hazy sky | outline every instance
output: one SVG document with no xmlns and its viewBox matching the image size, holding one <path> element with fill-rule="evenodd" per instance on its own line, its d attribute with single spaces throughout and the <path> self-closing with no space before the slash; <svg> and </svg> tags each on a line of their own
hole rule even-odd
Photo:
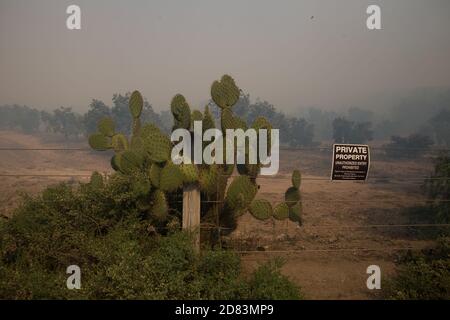
<svg viewBox="0 0 450 320">
<path fill-rule="evenodd" d="M 0 0 L 0 104 L 16 103 L 49 109 L 62 105 L 85 111 L 92 98 L 102 99 L 109 104 L 113 93 L 140 90 L 158 111 L 167 107 L 174 94 L 183 93 L 192 106 L 198 107 L 209 98 L 210 83 L 225 73 L 232 75 L 240 87 L 254 98 L 258 97 L 269 101 L 280 109 L 287 110 L 313 105 L 330 107 L 351 104 L 358 100 L 381 92 L 425 86 L 450 86 L 450 0 L 444 0 L 306 0 L 229 0 L 225 1 L 205 0 L 85 0 Z M 66 28 L 66 7 L 71 4 L 80 5 L 82 13 L 82 30 L 72 32 Z M 379 4 L 382 10 L 382 30 L 369 31 L 366 27 L 366 9 L 369 4 Z"/>
</svg>

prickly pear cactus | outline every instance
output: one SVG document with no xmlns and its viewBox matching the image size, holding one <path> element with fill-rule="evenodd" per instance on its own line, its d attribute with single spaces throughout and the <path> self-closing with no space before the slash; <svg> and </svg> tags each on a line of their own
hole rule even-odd
<svg viewBox="0 0 450 320">
<path fill-rule="evenodd" d="M 114 121 L 110 118 L 102 119 L 98 124 L 98 131 L 89 137 L 89 143 L 92 148 L 100 151 L 111 150 L 114 154 L 111 159 L 111 165 L 118 175 L 129 177 L 133 185 L 131 190 L 139 200 L 139 208 L 152 224 L 160 226 L 179 225 L 181 220 L 181 198 L 183 187 L 189 185 L 197 185 L 200 189 L 202 201 L 201 208 L 201 217 L 203 222 L 219 223 L 221 227 L 234 228 L 240 215 L 248 212 L 258 220 L 266 220 L 272 218 L 279 220 L 289 219 L 300 224 L 302 210 L 300 192 L 301 175 L 299 171 L 294 171 L 292 177 L 292 186 L 287 189 L 284 202 L 273 208 L 269 201 L 257 198 L 258 187 L 257 180 L 261 167 L 261 159 L 255 164 L 246 163 L 237 165 L 223 164 L 202 165 L 188 164 L 175 165 L 171 160 L 172 142 L 155 124 L 148 123 L 141 125 L 140 118 L 143 106 L 143 99 L 139 91 L 134 91 L 129 98 L 129 109 L 132 116 L 132 136 L 128 138 L 125 134 L 116 132 Z M 219 127 L 225 135 L 227 129 L 248 129 L 247 123 L 235 115 L 232 109 L 239 99 L 240 91 L 232 77 L 225 75 L 218 81 L 214 81 L 211 87 L 211 98 L 221 110 Z M 216 123 L 207 105 L 203 112 L 191 109 L 183 94 L 176 94 L 171 101 L 171 110 L 174 120 L 173 130 L 181 128 L 193 131 L 195 121 L 201 121 L 203 130 L 215 128 Z M 250 127 L 257 130 L 267 129 L 269 148 L 271 124 L 263 117 L 258 117 Z M 91 180 L 92 187 L 102 185 L 103 177 L 95 173 Z M 225 158 L 225 136 L 224 138 L 224 160 Z M 203 148 L 207 145 L 204 141 Z M 233 177 L 235 171 L 237 176 Z"/>
</svg>

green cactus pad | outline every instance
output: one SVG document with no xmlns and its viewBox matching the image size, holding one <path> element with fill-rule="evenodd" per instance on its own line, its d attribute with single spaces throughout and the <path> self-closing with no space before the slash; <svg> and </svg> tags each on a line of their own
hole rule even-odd
<svg viewBox="0 0 450 320">
<path fill-rule="evenodd" d="M 113 155 L 110 162 L 111 163 L 111 167 L 116 171 L 121 171 L 120 165 L 121 155 L 120 153 Z"/>
<path fill-rule="evenodd" d="M 103 151 L 107 150 L 111 148 L 111 144 L 109 138 L 106 136 L 100 133 L 95 133 L 89 136 L 89 145 L 95 150 L 99 151 Z"/>
<path fill-rule="evenodd" d="M 294 170 L 292 174 L 292 184 L 295 188 L 299 189 L 301 184 L 301 174 L 299 170 Z"/>
<path fill-rule="evenodd" d="M 112 137 L 111 141 L 112 147 L 113 148 L 115 152 L 120 152 L 128 149 L 128 141 L 126 137 L 122 134 L 116 134 Z"/>
<path fill-rule="evenodd" d="M 137 175 L 133 175 L 132 185 L 132 191 L 134 195 L 134 196 L 138 197 L 148 195 L 151 189 L 151 184 L 148 178 L 144 175 L 140 174 L 135 174 Z"/>
<path fill-rule="evenodd" d="M 300 194 L 298 189 L 294 187 L 289 187 L 285 193 L 285 200 L 286 204 L 290 207 L 294 206 L 300 199 Z"/>
<path fill-rule="evenodd" d="M 180 94 L 176 94 L 172 100 L 171 105 L 171 111 L 174 117 L 175 121 L 174 129 L 183 128 L 189 130 L 189 129 L 191 125 L 191 113 L 190 108 L 184 97 Z"/>
<path fill-rule="evenodd" d="M 150 211 L 150 215 L 153 221 L 160 222 L 166 221 L 168 214 L 169 209 L 165 194 L 161 191 L 160 190 L 156 190 L 153 195 L 152 201 L 152 205 Z"/>
<path fill-rule="evenodd" d="M 229 129 L 235 129 L 235 123 L 234 116 L 231 110 L 229 109 L 223 109 L 221 113 L 221 127 L 224 135 L 226 134 L 226 130 Z"/>
<path fill-rule="evenodd" d="M 141 129 L 141 137 L 144 138 L 151 137 L 152 135 L 161 133 L 161 131 L 156 125 L 149 123 L 147 123 L 143 125 Z"/>
<path fill-rule="evenodd" d="M 183 175 L 183 181 L 186 185 L 187 184 L 198 182 L 199 178 L 199 172 L 197 166 L 194 164 L 183 164 L 179 166 L 181 170 Z"/>
<path fill-rule="evenodd" d="M 157 134 L 156 132 L 152 135 L 143 137 L 143 143 L 145 150 L 152 161 L 155 162 L 161 163 L 169 160 L 170 158 L 172 148 L 172 144 L 169 138 L 165 135 L 159 132 Z"/>
<path fill-rule="evenodd" d="M 202 168 L 200 171 L 199 178 L 199 182 L 201 191 L 211 195 L 217 193 L 218 191 L 218 183 L 219 173 L 220 175 L 218 168 L 216 164 L 214 164 L 206 168 Z"/>
<path fill-rule="evenodd" d="M 120 164 L 120 168 L 124 173 L 129 174 L 142 169 L 145 159 L 141 152 L 134 150 L 127 150 L 121 153 Z"/>
<path fill-rule="evenodd" d="M 232 209 L 242 209 L 248 206 L 251 202 L 255 196 L 257 192 L 257 187 L 253 184 L 248 176 L 238 176 L 233 180 L 228 189 L 226 195 L 225 200 L 228 206 Z M 239 203 L 239 195 L 243 194 L 244 202 L 243 204 Z"/>
<path fill-rule="evenodd" d="M 183 182 L 183 175 L 179 167 L 170 162 L 169 162 L 161 169 L 160 182 L 160 189 L 165 192 L 171 192 L 175 191 L 182 186 Z"/>
<path fill-rule="evenodd" d="M 213 117 L 212 114 L 211 114 L 208 106 L 205 106 L 205 108 L 203 118 L 203 131 L 205 131 L 209 129 L 215 128 L 215 122 Z"/>
<path fill-rule="evenodd" d="M 289 208 L 287 204 L 285 203 L 280 203 L 274 208 L 273 213 L 273 217 L 278 220 L 283 220 L 289 217 Z"/>
<path fill-rule="evenodd" d="M 262 199 L 258 199 L 252 201 L 249 208 L 250 213 L 257 219 L 260 220 L 265 220 L 269 219 L 272 215 L 272 207 L 269 201 Z"/>
<path fill-rule="evenodd" d="M 105 117 L 100 120 L 97 126 L 99 132 L 104 135 L 110 137 L 112 137 L 115 133 L 115 124 L 111 117 Z"/>
<path fill-rule="evenodd" d="M 191 118 L 193 121 L 202 121 L 203 119 L 203 114 L 202 112 L 198 110 L 194 110 L 192 113 Z"/>
<path fill-rule="evenodd" d="M 139 118 L 141 114 L 143 107 L 143 100 L 142 96 L 139 91 L 134 91 L 131 95 L 129 101 L 129 109 L 131 114 L 133 118 Z"/>
<path fill-rule="evenodd" d="M 289 219 L 294 222 L 298 222 L 300 226 L 301 224 L 302 226 L 302 204 L 303 203 L 299 202 L 293 206 L 289 209 Z"/>
<path fill-rule="evenodd" d="M 93 172 L 90 178 L 90 185 L 95 188 L 101 188 L 104 186 L 104 182 L 103 177 L 99 172 L 95 171 L 96 172 Z"/>
<path fill-rule="evenodd" d="M 141 127 L 141 123 L 140 118 L 133 118 L 132 128 L 132 132 L 133 136 L 138 136 L 140 133 Z"/>
<path fill-rule="evenodd" d="M 139 136 L 132 136 L 130 143 L 131 149 L 138 150 L 144 150 L 144 140 Z"/>
<path fill-rule="evenodd" d="M 160 180 L 161 172 L 162 169 L 158 164 L 154 163 L 153 164 L 152 163 L 148 172 L 148 175 L 151 182 L 154 187 L 159 188 L 160 184 Z"/>
<path fill-rule="evenodd" d="M 211 96 L 216 105 L 223 109 L 233 106 L 239 100 L 240 91 L 231 77 L 225 74 L 220 81 L 214 81 L 211 87 Z"/>
<path fill-rule="evenodd" d="M 256 118 L 252 125 L 252 128 L 256 130 L 258 135 L 258 146 L 259 144 L 259 130 L 264 129 L 268 130 L 267 131 L 267 145 L 270 151 L 271 143 L 271 132 L 272 126 L 268 120 L 264 117 L 259 117 L 257 118 Z"/>
</svg>

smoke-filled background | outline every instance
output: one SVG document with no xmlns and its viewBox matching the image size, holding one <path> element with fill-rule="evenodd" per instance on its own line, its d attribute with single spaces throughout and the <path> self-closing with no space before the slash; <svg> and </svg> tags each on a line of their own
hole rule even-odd
<svg viewBox="0 0 450 320">
<path fill-rule="evenodd" d="M 224 73 L 232 75 L 244 92 L 239 115 L 250 121 L 258 115 L 265 115 L 281 128 L 285 128 L 284 142 L 296 145 L 309 145 L 325 140 L 339 140 L 333 134 L 337 126 L 361 126 L 370 132 L 357 139 L 340 139 L 355 142 L 420 132 L 439 142 L 433 121 L 449 115 L 441 110 L 450 109 L 450 2 L 445 0 L 347 1 L 328 0 L 284 1 L 211 1 L 201 0 L 179 1 L 110 0 L 106 1 L 0 0 L 0 105 L 18 115 L 16 104 L 47 111 L 38 122 L 59 122 L 58 117 L 80 119 L 66 136 L 92 131 L 98 118 L 87 119 L 85 113 L 90 110 L 98 114 L 120 114 L 126 105 L 126 93 L 136 89 L 141 91 L 148 101 L 149 118 L 169 127 L 171 120 L 167 112 L 172 96 L 179 92 L 185 95 L 192 107 L 201 109 L 208 103 L 210 83 Z M 382 30 L 368 30 L 366 26 L 366 9 L 371 3 L 381 6 Z M 71 3 L 81 6 L 81 30 L 67 30 L 66 25 L 66 9 Z M 3 117 L 3 125 L 17 126 L 17 120 Z M 348 122 L 332 124 L 336 117 Z M 292 142 L 294 136 L 306 137 Z M 59 130 L 54 123 L 52 131 Z"/>
</svg>

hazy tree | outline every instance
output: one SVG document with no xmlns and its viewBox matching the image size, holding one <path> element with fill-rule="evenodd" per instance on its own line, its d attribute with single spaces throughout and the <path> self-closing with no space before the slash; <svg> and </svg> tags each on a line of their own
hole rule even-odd
<svg viewBox="0 0 450 320">
<path fill-rule="evenodd" d="M 384 146 L 386 154 L 391 157 L 402 158 L 415 158 L 426 153 L 433 144 L 433 142 L 431 138 L 427 136 L 419 134 L 413 134 L 406 137 L 396 136 L 391 136 L 391 142 Z"/>
<path fill-rule="evenodd" d="M 339 117 L 334 120 L 332 124 L 333 128 L 333 138 L 336 143 L 365 143 L 373 139 L 373 133 L 370 122 L 360 122 L 356 123 L 348 120 L 344 118 Z"/>
<path fill-rule="evenodd" d="M 450 145 L 450 110 L 446 109 L 442 109 L 442 110 L 438 112 L 435 116 L 431 118 L 430 122 L 433 133 L 438 144 L 446 145 L 448 148 Z"/>
<path fill-rule="evenodd" d="M 287 119 L 287 126 L 285 132 L 287 131 L 287 135 L 286 139 L 288 144 L 292 147 L 297 147 L 312 146 L 313 144 L 314 130 L 314 126 L 306 121 L 305 119 L 292 117 Z"/>
<path fill-rule="evenodd" d="M 63 134 L 66 140 L 72 137 L 76 137 L 84 132 L 83 120 L 82 116 L 78 114 L 73 112 L 71 108 L 63 107 L 58 108 L 60 109 L 55 109 L 52 114 L 47 112 L 41 112 L 41 116 L 43 120 L 46 124 L 50 132 Z"/>
<path fill-rule="evenodd" d="M 97 131 L 97 124 L 99 120 L 103 118 L 111 115 L 111 110 L 106 104 L 99 100 L 93 99 L 89 106 L 89 110 L 84 114 L 84 125 L 86 133 L 89 134 L 93 133 Z"/>
</svg>

